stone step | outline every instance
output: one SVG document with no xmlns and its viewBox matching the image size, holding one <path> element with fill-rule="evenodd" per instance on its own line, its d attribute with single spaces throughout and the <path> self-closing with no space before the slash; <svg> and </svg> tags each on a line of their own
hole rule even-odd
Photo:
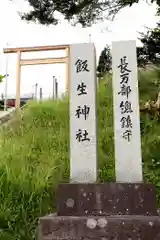
<svg viewBox="0 0 160 240">
<path fill-rule="evenodd" d="M 44 217 L 40 219 L 39 240 L 160 240 L 160 217 L 156 216 L 136 216 L 132 215 L 128 216 L 98 216 L 100 217 L 92 216 L 81 216 L 77 217 L 67 216 L 63 217 L 52 214 Z"/>
</svg>

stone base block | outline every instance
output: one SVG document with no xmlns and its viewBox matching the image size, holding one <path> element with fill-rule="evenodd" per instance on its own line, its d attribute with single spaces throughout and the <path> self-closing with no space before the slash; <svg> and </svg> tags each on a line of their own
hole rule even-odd
<svg viewBox="0 0 160 240">
<path fill-rule="evenodd" d="M 57 214 L 60 216 L 72 216 L 103 215 L 146 215 L 155 216 L 157 215 L 156 198 L 156 189 L 153 184 L 135 183 L 130 184 L 128 183 L 101 183 L 103 184 L 95 183 L 91 184 L 73 183 L 67 184 L 60 184 L 58 188 L 57 199 Z"/>
<path fill-rule="evenodd" d="M 39 240 L 160 240 L 160 217 L 156 216 L 152 217 L 153 216 L 136 216 L 132 215 L 128 216 L 98 216 L 100 217 L 92 216 L 84 216 L 74 217 L 68 216 L 63 217 L 54 215 L 50 215 L 40 219 Z"/>
</svg>

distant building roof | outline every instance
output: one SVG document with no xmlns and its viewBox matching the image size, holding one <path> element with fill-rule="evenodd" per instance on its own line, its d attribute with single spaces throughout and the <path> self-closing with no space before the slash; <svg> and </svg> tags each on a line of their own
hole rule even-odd
<svg viewBox="0 0 160 240">
<path fill-rule="evenodd" d="M 19 97 L 22 99 L 29 99 L 33 97 L 33 94 L 31 93 L 27 94 L 24 94 Z M 7 99 L 16 99 L 16 95 L 9 95 L 8 94 Z"/>
</svg>

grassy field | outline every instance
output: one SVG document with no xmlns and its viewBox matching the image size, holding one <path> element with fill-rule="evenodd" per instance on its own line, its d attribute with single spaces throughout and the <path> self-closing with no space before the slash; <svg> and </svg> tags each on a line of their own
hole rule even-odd
<svg viewBox="0 0 160 240">
<path fill-rule="evenodd" d="M 55 195 L 57 186 L 59 182 L 67 182 L 69 179 L 69 106 L 67 99 L 56 101 L 48 101 L 40 103 L 30 102 L 24 111 L 24 116 L 13 122 L 11 126 L 1 131 L 0 160 L 0 240 L 31 240 L 36 239 L 36 229 L 39 217 L 51 212 L 55 211 Z M 115 181 L 114 162 L 114 157 L 112 105 L 111 82 L 111 76 L 106 76 L 104 80 L 102 81 L 98 90 L 98 113 L 97 111 L 98 121 L 99 178 L 101 182 L 110 181 Z M 143 157 L 143 168 L 145 181 L 155 183 L 157 187 L 157 200 L 160 195 L 160 125 L 158 117 L 142 113 L 141 118 L 142 149 Z M 144 102 L 150 99 L 156 99 L 157 95 L 160 90 L 160 73 L 158 70 L 151 72 L 142 71 L 139 73 L 140 99 Z M 159 199 L 158 204 L 160 205 Z"/>
</svg>

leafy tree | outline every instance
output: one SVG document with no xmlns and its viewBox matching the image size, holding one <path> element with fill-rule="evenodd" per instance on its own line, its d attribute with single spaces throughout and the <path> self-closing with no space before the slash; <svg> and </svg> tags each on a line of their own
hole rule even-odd
<svg viewBox="0 0 160 240">
<path fill-rule="evenodd" d="M 110 71 L 112 67 L 112 59 L 111 55 L 110 48 L 107 44 L 104 49 L 102 51 L 99 58 L 99 61 L 97 69 L 98 75 L 100 77 L 102 77 L 105 73 Z"/>
<path fill-rule="evenodd" d="M 143 47 L 137 47 L 136 49 L 137 53 L 137 57 L 141 57 L 139 56 L 146 54 L 146 49 Z"/>
<path fill-rule="evenodd" d="M 0 83 L 2 83 L 4 78 L 6 75 L 1 75 L 0 73 Z"/>
<path fill-rule="evenodd" d="M 4 102 L 3 99 L 4 99 L 4 95 L 3 94 L 1 94 L 1 98 L 2 98 L 2 100 L 0 100 L 0 110 L 2 110 L 4 108 Z M 6 77 L 6 75 L 2 75 L 2 74 L 0 74 L 0 83 L 2 83 L 4 78 Z M 7 75 L 8 76 L 8 75 Z"/>
<path fill-rule="evenodd" d="M 148 61 L 147 58 L 147 53 L 145 47 L 138 47 L 136 48 L 137 52 L 137 63 L 138 67 L 145 67 Z"/>
<path fill-rule="evenodd" d="M 144 52 L 148 55 L 148 60 L 152 62 L 157 63 L 159 60 L 158 54 L 160 54 L 160 23 L 158 23 L 156 28 L 152 29 L 149 29 L 146 34 L 142 33 L 141 34 L 140 41 L 144 44 L 143 51 Z"/>
<path fill-rule="evenodd" d="M 141 0 L 26 0 L 33 9 L 28 13 L 21 13 L 22 19 L 29 21 L 37 21 L 42 24 L 46 24 L 47 25 L 52 24 L 56 25 L 60 21 L 56 18 L 55 13 L 58 12 L 65 16 L 63 17 L 74 25 L 80 23 L 84 27 L 89 26 L 92 24 L 105 18 L 114 18 L 115 14 L 125 7 L 131 6 L 135 3 L 137 3 Z M 151 3 L 156 2 L 158 6 L 159 6 L 157 10 L 160 11 L 160 0 L 150 0 L 146 0 L 146 4 L 148 1 Z"/>
</svg>

